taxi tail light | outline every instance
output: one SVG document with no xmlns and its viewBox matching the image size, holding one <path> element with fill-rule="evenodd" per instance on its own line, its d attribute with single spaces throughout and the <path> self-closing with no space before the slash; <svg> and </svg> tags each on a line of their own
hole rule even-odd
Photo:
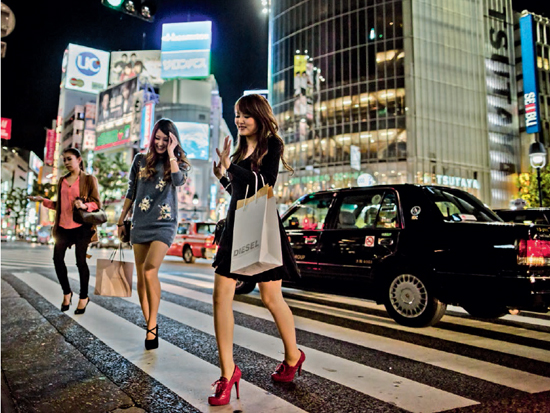
<svg viewBox="0 0 550 413">
<path fill-rule="evenodd" d="M 207 248 L 213 248 L 215 247 L 214 242 L 214 235 L 213 235 L 206 237 L 205 246 Z"/>
<path fill-rule="evenodd" d="M 534 266 L 550 266 L 550 240 L 530 239 L 528 240 L 520 240 L 518 247 L 518 264 L 524 264 Z"/>
</svg>

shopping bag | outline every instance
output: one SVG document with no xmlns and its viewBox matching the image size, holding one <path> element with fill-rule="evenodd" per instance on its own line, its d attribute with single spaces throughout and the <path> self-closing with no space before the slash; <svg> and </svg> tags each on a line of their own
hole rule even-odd
<svg viewBox="0 0 550 413">
<path fill-rule="evenodd" d="M 119 259 L 115 259 L 116 249 L 111 255 L 110 259 L 98 259 L 96 269 L 96 281 L 94 294 L 103 296 L 126 297 L 131 297 L 132 293 L 132 279 L 134 266 L 133 262 L 124 261 L 121 247 L 120 249 Z"/>
<path fill-rule="evenodd" d="M 273 193 L 273 188 L 264 182 L 263 187 L 252 196 L 238 201 L 235 217 L 230 271 L 234 273 L 251 276 L 274 268 L 282 266 L 282 252 L 276 200 Z"/>
</svg>

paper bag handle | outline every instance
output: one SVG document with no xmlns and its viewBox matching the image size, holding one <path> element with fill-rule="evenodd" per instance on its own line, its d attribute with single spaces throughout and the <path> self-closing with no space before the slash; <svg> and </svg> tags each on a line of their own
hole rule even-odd
<svg viewBox="0 0 550 413">
<path fill-rule="evenodd" d="M 119 252 L 119 261 L 124 261 L 123 251 L 122 246 L 120 243 L 118 249 L 113 250 L 113 251 L 110 256 L 110 261 L 111 263 L 114 261 L 117 251 Z"/>
<path fill-rule="evenodd" d="M 246 201 L 248 198 L 248 192 L 249 186 L 247 183 L 245 194 L 244 205 L 242 206 L 246 206 Z M 255 177 L 255 188 L 257 188 L 258 180 L 258 174 L 255 173 L 257 172 L 252 171 Z M 259 174 L 262 180 L 262 187 L 265 186 L 265 181 L 262 175 L 260 174 Z M 258 192 L 257 189 L 254 197 L 254 201 L 256 201 Z"/>
</svg>

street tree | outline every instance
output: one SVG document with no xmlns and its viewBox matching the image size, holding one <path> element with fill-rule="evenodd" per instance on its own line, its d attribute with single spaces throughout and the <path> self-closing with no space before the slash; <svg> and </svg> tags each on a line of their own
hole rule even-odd
<svg viewBox="0 0 550 413">
<path fill-rule="evenodd" d="M 7 215 L 13 218 L 14 224 L 14 228 L 17 230 L 20 220 L 25 218 L 27 213 L 28 197 L 28 192 L 26 188 L 14 187 L 8 192 L 4 195 L 4 199 L 5 211 Z"/>
<path fill-rule="evenodd" d="M 96 154 L 93 164 L 94 175 L 98 180 L 99 184 L 102 204 L 107 204 L 114 201 L 122 199 L 126 192 L 128 179 L 129 167 L 125 160 L 124 154 L 120 152 L 113 156 L 108 156 L 102 153 Z"/>
<path fill-rule="evenodd" d="M 537 174 L 536 170 L 531 170 L 531 172 L 519 174 L 518 178 L 516 180 L 516 185 L 519 191 L 518 197 L 527 201 L 527 207 L 540 207 L 539 196 L 539 190 Z M 550 207 L 550 172 L 549 168 L 543 168 L 541 171 L 542 204 L 543 207 Z"/>
</svg>

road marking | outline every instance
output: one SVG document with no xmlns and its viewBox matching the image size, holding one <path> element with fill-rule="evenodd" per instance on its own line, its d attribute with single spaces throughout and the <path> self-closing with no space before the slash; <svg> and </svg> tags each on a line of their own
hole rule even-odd
<svg viewBox="0 0 550 413">
<path fill-rule="evenodd" d="M 548 378 L 506 367 L 475 359 L 428 348 L 392 339 L 320 322 L 306 318 L 295 316 L 296 327 L 303 330 L 329 337 L 336 337 L 341 340 L 361 346 L 414 360 L 438 367 L 454 371 L 501 385 L 531 393 L 535 393 L 550 390 L 550 378 Z M 211 295 L 184 288 L 163 283 L 162 289 L 175 294 L 207 303 L 211 303 Z M 266 309 L 252 305 L 238 302 L 234 302 L 234 309 L 245 314 L 271 321 L 272 317 Z M 550 361 L 550 352 L 546 351 L 546 361 Z M 374 321 L 382 318 L 373 316 Z M 304 369 L 309 370 L 310 362 Z M 488 350 L 496 350 L 488 346 Z M 161 311 L 165 303 L 164 301 L 161 306 Z M 371 317 L 366 321 L 371 323 Z M 507 347 L 517 345 L 507 344 Z M 327 307 L 322 311 L 329 311 Z M 394 323 L 390 319 L 387 323 Z M 245 341 L 243 346 L 248 347 Z M 413 330 L 418 333 L 418 328 Z"/>
<path fill-rule="evenodd" d="M 219 368 L 178 348 L 165 340 L 159 339 L 160 351 L 145 351 L 144 346 L 145 330 L 96 304 L 90 300 L 87 314 L 82 316 L 74 315 L 72 311 L 65 313 L 107 345 L 201 411 L 211 411 L 211 407 L 207 404 L 207 396 L 212 393 L 209 384 L 219 376 Z M 262 406 L 262 412 L 303 412 L 305 411 L 268 392 L 241 379 L 240 386 L 244 400 L 237 400 L 233 391 L 231 404 L 223 408 L 216 408 L 216 412 L 231 412 L 235 410 L 256 411 L 258 406 Z M 35 273 L 15 273 L 16 276 L 57 307 L 60 294 L 59 284 Z"/>
</svg>

